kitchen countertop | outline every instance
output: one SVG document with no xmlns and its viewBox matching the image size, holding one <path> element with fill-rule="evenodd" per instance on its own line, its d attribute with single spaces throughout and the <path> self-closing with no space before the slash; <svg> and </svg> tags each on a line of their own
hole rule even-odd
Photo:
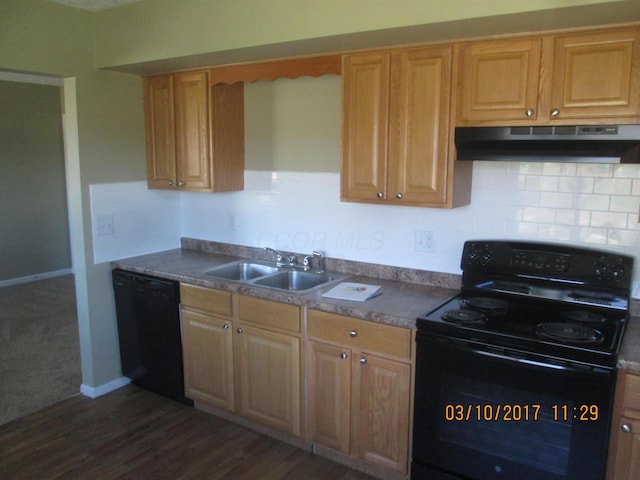
<svg viewBox="0 0 640 480">
<path fill-rule="evenodd" d="M 363 302 L 337 300 L 321 297 L 322 293 L 332 288 L 335 284 L 304 294 L 284 291 L 213 277 L 205 273 L 219 265 L 242 259 L 262 260 L 273 259 L 260 249 L 183 238 L 181 248 L 114 261 L 111 266 L 134 272 L 156 276 L 190 284 L 232 292 L 310 308 L 407 328 L 415 328 L 416 318 L 439 305 L 458 292 L 461 276 L 325 258 L 325 269 L 353 273 L 346 281 L 380 285 L 384 294 Z M 633 316 L 629 319 L 617 366 L 640 374 L 640 316 L 636 316 L 638 305 L 632 305 Z"/>
<path fill-rule="evenodd" d="M 363 302 L 337 300 L 321 297 L 322 294 L 336 285 L 335 283 L 308 293 L 293 293 L 210 276 L 205 273 L 216 266 L 245 258 L 258 259 L 253 256 L 241 256 L 181 248 L 157 253 L 114 261 L 111 266 L 126 270 L 192 284 L 295 305 L 305 306 L 309 308 L 408 328 L 415 328 L 416 317 L 434 308 L 457 293 L 457 288 L 408 282 L 357 274 L 349 277 L 344 281 L 381 285 L 383 294 Z M 326 270 L 335 270 L 330 259 L 326 259 Z M 456 283 L 456 278 L 445 278 L 445 284 L 451 282 Z M 388 267 L 381 267 L 384 271 L 388 274 Z M 374 268 L 371 264 L 363 264 Z"/>
</svg>

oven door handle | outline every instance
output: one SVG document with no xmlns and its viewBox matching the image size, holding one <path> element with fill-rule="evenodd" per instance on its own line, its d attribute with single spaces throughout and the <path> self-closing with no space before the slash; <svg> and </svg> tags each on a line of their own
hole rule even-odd
<svg viewBox="0 0 640 480">
<path fill-rule="evenodd" d="M 501 353 L 492 352 L 483 350 L 473 349 L 474 352 L 481 355 L 499 359 L 509 361 L 515 361 L 521 363 L 538 367 L 547 368 L 551 368 L 559 370 L 573 370 L 567 365 L 561 365 L 547 362 L 543 362 L 539 361 Z"/>
</svg>

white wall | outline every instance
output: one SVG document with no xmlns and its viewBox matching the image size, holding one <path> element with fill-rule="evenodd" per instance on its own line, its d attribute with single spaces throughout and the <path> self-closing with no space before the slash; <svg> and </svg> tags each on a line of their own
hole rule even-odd
<svg viewBox="0 0 640 480">
<path fill-rule="evenodd" d="M 568 164 L 556 163 L 474 162 L 472 200 L 469 206 L 450 210 L 361 204 L 340 202 L 338 165 L 340 153 L 340 83 L 336 76 L 301 81 L 261 82 L 246 85 L 246 150 L 247 166 L 245 191 L 213 194 L 164 192 L 163 201 L 179 206 L 179 210 L 169 209 L 179 217 L 179 233 L 167 232 L 168 244 L 177 246 L 176 237 L 183 236 L 259 247 L 266 246 L 306 253 L 318 248 L 333 257 L 453 273 L 459 273 L 459 262 L 463 241 L 474 238 L 511 238 L 567 243 L 629 254 L 636 258 L 635 280 L 640 279 L 640 165 Z M 415 248 L 416 231 L 432 232 L 435 240 L 433 252 L 417 252 Z M 129 257 L 133 238 L 123 236 L 121 248 L 111 249 Z M 142 218 L 146 208 L 151 214 L 159 209 L 151 202 L 136 214 Z M 331 171 L 323 171 L 326 164 L 334 166 Z M 115 220 L 117 238 L 119 219 L 117 214 Z M 141 209 L 140 201 L 129 208 Z M 143 182 L 135 187 L 146 189 Z"/>
</svg>

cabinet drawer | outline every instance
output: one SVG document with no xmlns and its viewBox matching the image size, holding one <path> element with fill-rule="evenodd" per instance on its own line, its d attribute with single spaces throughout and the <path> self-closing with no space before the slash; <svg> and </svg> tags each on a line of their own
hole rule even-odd
<svg viewBox="0 0 640 480">
<path fill-rule="evenodd" d="M 232 316 L 232 298 L 231 293 L 192 285 L 180 284 L 181 304 L 188 307 L 217 315 Z"/>
<path fill-rule="evenodd" d="M 405 358 L 410 358 L 411 331 L 405 328 L 392 326 L 320 311 L 308 310 L 308 336 L 363 350 Z"/>
<path fill-rule="evenodd" d="M 625 379 L 624 407 L 626 409 L 640 410 L 640 376 L 632 374 L 626 374 Z"/>
<path fill-rule="evenodd" d="M 256 298 L 244 296 L 239 296 L 239 316 L 241 320 L 282 330 L 286 330 L 298 333 L 300 332 L 300 307 L 292 305 Z"/>
</svg>

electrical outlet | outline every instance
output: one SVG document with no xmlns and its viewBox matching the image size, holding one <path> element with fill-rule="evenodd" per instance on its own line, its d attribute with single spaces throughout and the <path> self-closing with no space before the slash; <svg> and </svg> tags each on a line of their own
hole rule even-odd
<svg viewBox="0 0 640 480">
<path fill-rule="evenodd" d="M 108 214 L 104 215 L 98 215 L 96 219 L 96 227 L 98 236 L 110 235 L 114 234 L 113 214 Z"/>
<path fill-rule="evenodd" d="M 436 236 L 435 232 L 431 231 L 415 231 L 415 251 L 420 252 L 435 253 L 436 249 Z"/>
</svg>

